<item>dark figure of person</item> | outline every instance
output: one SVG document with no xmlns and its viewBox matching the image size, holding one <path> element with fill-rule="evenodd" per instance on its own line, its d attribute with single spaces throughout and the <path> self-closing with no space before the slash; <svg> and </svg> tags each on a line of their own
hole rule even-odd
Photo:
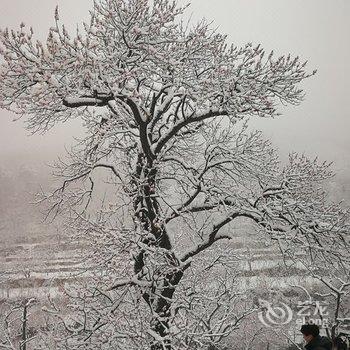
<svg viewBox="0 0 350 350">
<path fill-rule="evenodd" d="M 337 350 L 347 350 L 348 348 L 346 343 L 342 338 L 341 336 L 337 336 L 334 340 L 334 349 Z"/>
<path fill-rule="evenodd" d="M 332 343 L 330 339 L 326 337 L 323 337 L 319 335 L 320 331 L 318 326 L 314 324 L 306 324 L 302 326 L 300 330 L 303 335 L 303 337 L 306 342 L 305 349 L 308 350 L 332 350 Z"/>
</svg>

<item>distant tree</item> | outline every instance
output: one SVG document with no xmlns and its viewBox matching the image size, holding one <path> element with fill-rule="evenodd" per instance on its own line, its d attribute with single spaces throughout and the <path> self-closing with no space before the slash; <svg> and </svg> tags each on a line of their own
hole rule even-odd
<svg viewBox="0 0 350 350">
<path fill-rule="evenodd" d="M 29 317 L 31 316 L 30 309 L 35 303 L 35 299 L 29 299 L 27 300 L 14 302 L 1 305 L 0 330 L 0 349 L 23 350 L 27 350 L 27 346 L 35 340 L 37 336 L 29 323 Z"/>
<path fill-rule="evenodd" d="M 281 167 L 271 144 L 257 131 L 248 131 L 247 117 L 276 117 L 278 103 L 298 105 L 304 95 L 298 84 L 310 75 L 298 57 L 266 55 L 261 47 L 248 44 L 241 48 L 228 44 L 226 36 L 217 32 L 204 20 L 193 26 L 181 19 L 185 9 L 168 0 L 99 0 L 94 3 L 89 21 L 72 37 L 60 23 L 58 9 L 55 14 L 55 25 L 50 29 L 46 44 L 33 40 L 33 32 L 22 23 L 17 31 L 1 30 L 0 106 L 26 117 L 28 130 L 45 132 L 56 124 L 80 117 L 87 133 L 69 153 L 67 158 L 56 163 L 56 175 L 62 178 L 62 185 L 47 198 L 51 204 L 48 216 L 69 214 L 71 228 L 89 238 L 96 249 L 95 259 L 101 265 L 102 283 L 93 295 L 81 290 L 78 297 L 86 308 L 76 309 L 75 321 L 65 328 L 71 338 L 78 335 L 86 348 L 101 348 L 107 344 L 116 349 L 140 349 L 149 344 L 151 349 L 196 349 L 215 342 L 236 328 L 245 312 L 242 301 L 237 312 L 231 312 L 230 296 L 221 301 L 222 293 L 236 294 L 235 290 L 226 287 L 233 277 L 223 268 L 204 269 L 217 248 L 226 251 L 233 223 L 242 218 L 249 220 L 279 245 L 283 251 L 309 250 L 326 262 L 344 259 L 347 233 L 337 220 L 341 212 L 328 206 L 325 197 L 318 195 L 320 183 L 331 176 L 329 165 L 292 154 L 286 167 Z M 220 274 L 224 279 L 207 285 L 201 280 L 200 288 L 191 285 L 191 278 L 204 271 Z M 104 306 L 92 306 L 97 295 L 104 299 Z M 111 175 L 106 185 L 100 181 L 103 171 Z M 88 322 L 86 309 L 96 318 Z M 102 188 L 106 194 L 103 199 L 98 193 Z M 83 344 L 71 342 L 71 349 Z M 97 202 L 101 199 L 102 207 L 98 209 Z"/>
</svg>

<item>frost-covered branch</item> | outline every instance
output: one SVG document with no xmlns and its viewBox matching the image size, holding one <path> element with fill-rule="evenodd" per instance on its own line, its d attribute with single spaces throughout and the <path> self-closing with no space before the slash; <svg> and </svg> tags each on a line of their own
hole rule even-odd
<svg viewBox="0 0 350 350">
<path fill-rule="evenodd" d="M 4 29 L 0 33 L 0 106 L 26 118 L 28 130 L 43 132 L 59 123 L 80 117 L 86 133 L 69 152 L 54 165 L 54 172 L 60 181 L 57 189 L 44 197 L 49 203 L 48 217 L 65 216 L 67 229 L 88 243 L 94 253 L 88 258 L 96 269 L 96 288 L 89 286 L 78 288 L 68 296 L 76 302 L 72 319 L 59 318 L 64 341 L 74 339 L 70 348 L 97 348 L 101 345 L 119 350 L 149 348 L 153 350 L 201 349 L 205 345 L 217 343 L 240 325 L 241 320 L 251 311 L 237 313 L 232 309 L 239 295 L 231 291 L 225 278 L 213 290 L 203 284 L 200 290 L 188 279 L 192 272 L 203 274 L 199 267 L 204 256 L 220 246 L 220 241 L 232 237 L 229 231 L 238 220 L 245 220 L 278 244 L 284 256 L 305 254 L 331 268 L 335 263 L 346 267 L 350 260 L 348 212 L 340 204 L 328 202 L 323 183 L 333 175 L 328 164 L 291 153 L 288 165 L 282 166 L 270 142 L 264 139 L 262 133 L 248 129 L 248 117 L 276 117 L 280 104 L 298 105 L 305 96 L 299 84 L 316 72 L 307 72 L 306 63 L 289 55 L 277 57 L 257 45 L 234 46 L 205 20 L 193 25 L 185 25 L 182 19 L 186 9 L 169 0 L 96 0 L 93 5 L 89 20 L 72 35 L 61 22 L 57 8 L 46 42 L 35 41 L 32 29 L 21 23 L 19 30 Z M 227 267 L 223 276 L 230 275 Z"/>
</svg>

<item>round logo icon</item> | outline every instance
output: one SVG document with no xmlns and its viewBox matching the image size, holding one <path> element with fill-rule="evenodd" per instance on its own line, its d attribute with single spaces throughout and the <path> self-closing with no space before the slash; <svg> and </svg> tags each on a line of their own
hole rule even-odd
<svg viewBox="0 0 350 350">
<path fill-rule="evenodd" d="M 279 325 L 283 325 L 287 324 L 291 322 L 293 316 L 293 312 L 289 306 L 284 303 L 279 303 L 279 305 L 272 305 L 269 301 L 263 300 L 259 300 L 260 305 L 262 309 L 258 314 L 259 319 L 262 324 L 268 327 Z"/>
</svg>

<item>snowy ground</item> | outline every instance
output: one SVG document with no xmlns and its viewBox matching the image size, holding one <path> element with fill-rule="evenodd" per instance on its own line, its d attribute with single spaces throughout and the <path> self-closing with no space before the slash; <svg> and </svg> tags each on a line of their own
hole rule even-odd
<svg viewBox="0 0 350 350">
<path fill-rule="evenodd" d="M 82 242 L 72 242 L 68 243 L 53 239 L 53 237 L 48 236 L 37 242 L 28 243 L 28 242 L 0 245 L 0 299 L 15 299 L 32 297 L 43 298 L 49 294 L 53 297 L 60 295 L 66 285 L 85 278 L 91 277 L 94 273 L 93 267 L 82 262 L 83 252 L 89 248 Z M 275 269 L 282 265 L 282 261 L 277 252 L 268 247 L 261 247 L 249 250 L 249 255 L 246 248 L 242 247 L 235 249 L 235 259 L 230 263 L 240 272 L 239 283 L 242 290 L 254 288 L 264 285 L 271 287 L 287 287 L 291 284 L 299 284 L 305 282 L 303 277 L 299 274 L 285 276 L 282 280 L 273 276 Z"/>
</svg>

